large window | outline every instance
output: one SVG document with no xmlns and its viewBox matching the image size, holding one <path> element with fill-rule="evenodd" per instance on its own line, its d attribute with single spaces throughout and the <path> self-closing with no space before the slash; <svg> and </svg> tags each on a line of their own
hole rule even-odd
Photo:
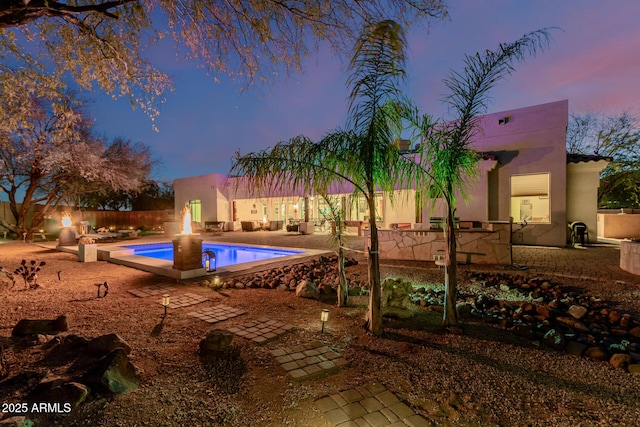
<svg viewBox="0 0 640 427">
<path fill-rule="evenodd" d="M 550 173 L 541 173 L 539 174 L 515 175 L 511 176 L 511 192 L 510 211 L 514 221 L 520 223 L 550 223 L 550 202 L 549 193 Z"/>
<path fill-rule="evenodd" d="M 351 220 L 369 221 L 369 211 L 367 203 L 364 195 L 359 195 L 355 203 L 351 207 Z M 384 198 L 382 193 L 376 193 L 374 198 L 374 202 L 376 209 L 376 222 L 383 222 L 383 202 Z"/>
<path fill-rule="evenodd" d="M 199 200 L 189 200 L 189 210 L 190 208 L 192 218 L 192 222 L 201 222 L 201 201 Z"/>
</svg>

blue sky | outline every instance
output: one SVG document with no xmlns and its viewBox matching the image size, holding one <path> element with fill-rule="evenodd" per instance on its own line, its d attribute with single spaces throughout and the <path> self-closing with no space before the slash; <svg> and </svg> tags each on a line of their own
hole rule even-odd
<svg viewBox="0 0 640 427">
<path fill-rule="evenodd" d="M 499 43 L 513 41 L 530 31 L 554 26 L 552 48 L 517 66 L 515 73 L 500 83 L 491 93 L 490 113 L 569 98 L 570 114 L 579 114 L 591 111 L 640 113 L 640 56 L 638 50 L 640 39 L 637 18 L 640 14 L 640 2 L 636 0 L 619 0 L 612 2 L 589 0 L 453 0 L 448 2 L 451 19 L 433 23 L 428 34 L 421 27 L 409 33 L 408 94 L 424 112 L 443 118 L 447 116 L 441 101 L 446 92 L 442 81 L 452 69 L 462 71 L 464 55 L 498 47 Z M 88 94 L 94 99 L 89 109 L 95 118 L 97 130 L 111 138 L 120 136 L 148 144 L 161 163 L 154 174 L 154 178 L 164 180 L 211 173 L 228 173 L 232 154 L 239 150 L 244 153 L 260 150 L 301 134 L 316 139 L 346 122 L 346 91 L 344 62 L 328 49 L 322 47 L 319 53 L 307 59 L 303 72 L 279 79 L 270 85 L 240 91 L 244 84 L 220 75 L 218 84 L 194 63 L 174 61 L 175 52 L 153 53 L 157 65 L 174 79 L 175 92 L 168 94 L 156 123 L 159 131 L 155 132 L 148 117 L 140 111 L 132 111 L 128 101 L 115 101 L 98 93 Z"/>
</svg>

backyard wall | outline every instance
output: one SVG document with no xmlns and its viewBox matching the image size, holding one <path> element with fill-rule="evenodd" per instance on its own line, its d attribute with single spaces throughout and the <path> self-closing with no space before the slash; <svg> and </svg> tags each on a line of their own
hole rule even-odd
<svg viewBox="0 0 640 427">
<path fill-rule="evenodd" d="M 619 239 L 640 237 L 640 214 L 606 214 L 598 213 L 597 218 L 598 222 L 597 227 L 597 235 L 606 238 L 614 238 Z"/>
<path fill-rule="evenodd" d="M 510 224 L 489 222 L 490 223 L 483 223 L 481 229 L 461 229 L 457 231 L 458 262 L 468 262 L 480 264 L 511 264 L 510 235 Z M 402 260 L 433 261 L 436 256 L 443 256 L 445 248 L 444 234 L 442 230 L 422 230 L 418 229 L 400 230 L 378 229 L 380 258 L 391 260 Z M 367 229 L 365 236 L 370 247 L 370 235 Z"/>
</svg>

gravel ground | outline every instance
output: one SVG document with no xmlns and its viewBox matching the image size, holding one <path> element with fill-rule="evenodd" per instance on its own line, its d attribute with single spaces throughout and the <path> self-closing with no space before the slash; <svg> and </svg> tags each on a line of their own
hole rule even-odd
<svg viewBox="0 0 640 427">
<path fill-rule="evenodd" d="M 88 337 L 116 332 L 133 347 L 130 357 L 142 379 L 142 386 L 133 392 L 111 398 L 97 395 L 68 415 L 42 420 L 37 425 L 50 425 L 55 420 L 59 425 L 126 426 L 302 426 L 325 427 L 330 425 L 313 405 L 318 398 L 372 382 L 383 384 L 434 425 L 499 426 L 635 426 L 640 418 L 640 376 L 614 369 L 609 363 L 591 361 L 535 345 L 529 340 L 476 321 L 465 321 L 463 335 L 451 335 L 440 327 L 441 313 L 416 307 L 416 315 L 410 320 L 386 320 L 384 337 L 371 337 L 361 328 L 366 310 L 366 297 L 353 297 L 348 308 L 336 309 L 331 298 L 316 301 L 297 298 L 291 293 L 273 290 L 253 289 L 213 291 L 192 281 L 182 283 L 106 262 L 79 264 L 74 256 L 27 244 L 13 243 L 0 245 L 0 264 L 13 271 L 23 259 L 47 262 L 40 273 L 38 290 L 3 289 L 0 316 L 0 337 L 5 347 L 4 358 L 10 374 L 0 385 L 0 403 L 21 402 L 29 388 L 8 388 L 8 380 L 25 371 L 46 372 L 50 375 L 65 375 L 70 366 L 47 366 L 41 362 L 47 353 L 39 346 L 17 345 L 9 338 L 14 325 L 22 318 L 54 318 L 63 313 L 69 317 L 69 332 Z M 204 365 L 197 354 L 198 343 L 213 326 L 186 315 L 190 308 L 170 310 L 160 334 L 151 334 L 161 321 L 162 309 L 157 297 L 136 298 L 127 291 L 152 284 L 176 286 L 181 291 L 205 295 L 209 300 L 196 308 L 223 304 L 244 309 L 248 314 L 227 321 L 217 327 L 240 325 L 246 320 L 266 317 L 293 324 L 297 329 L 261 346 L 237 337 L 239 357 L 221 361 L 219 366 Z M 320 340 L 341 353 L 351 364 L 333 375 L 306 381 L 293 381 L 269 354 L 270 350 Z M 636 313 L 638 290 L 628 281 L 577 279 L 547 272 L 551 278 L 588 294 L 605 295 L 618 309 Z M 260 233 L 226 233 L 219 239 L 259 243 L 268 236 L 275 246 L 314 247 L 331 245 L 325 237 L 306 239 Z M 439 286 L 443 272 L 432 266 L 394 264 L 382 266 L 383 275 L 400 276 Z M 360 253 L 354 252 L 361 264 L 349 268 L 349 277 L 366 278 L 366 268 Z M 96 298 L 96 282 L 109 281 L 110 292 L 107 298 Z M 329 307 L 331 315 L 324 334 L 320 334 L 319 312 Z M 354 236 L 348 244 L 362 250 L 362 240 Z M 464 266 L 460 288 L 468 286 Z M 474 266 L 467 270 L 488 269 Z"/>
</svg>

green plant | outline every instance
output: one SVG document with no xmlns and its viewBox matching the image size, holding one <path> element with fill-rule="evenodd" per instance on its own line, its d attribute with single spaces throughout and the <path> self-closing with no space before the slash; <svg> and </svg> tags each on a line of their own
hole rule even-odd
<svg viewBox="0 0 640 427">
<path fill-rule="evenodd" d="M 23 279 L 25 284 L 25 288 L 29 288 L 34 289 L 38 287 L 37 280 L 37 274 L 40 270 L 46 263 L 42 261 L 38 263 L 34 260 L 30 261 L 29 266 L 26 260 L 22 260 L 21 265 L 15 270 L 14 274 L 20 275 Z"/>
</svg>

